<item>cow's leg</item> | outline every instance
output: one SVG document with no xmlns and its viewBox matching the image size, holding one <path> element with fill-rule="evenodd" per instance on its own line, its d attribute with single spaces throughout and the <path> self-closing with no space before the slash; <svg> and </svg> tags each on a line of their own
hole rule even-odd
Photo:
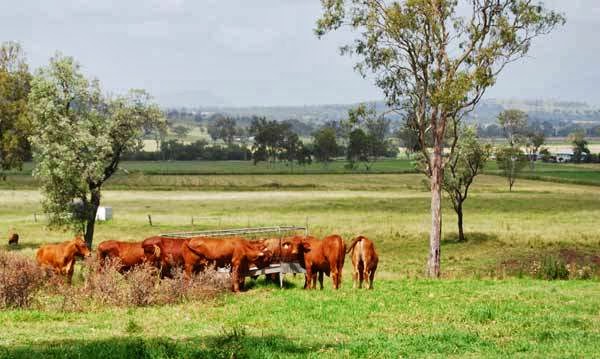
<svg viewBox="0 0 600 359">
<path fill-rule="evenodd" d="M 323 284 L 323 279 L 324 275 L 323 272 L 319 272 L 318 277 L 320 288 L 322 290 L 324 289 Z"/>
<path fill-rule="evenodd" d="M 310 267 L 308 266 L 307 265 L 305 276 L 305 282 L 304 289 L 310 289 L 312 280 L 312 271 Z"/>
<path fill-rule="evenodd" d="M 373 289 L 373 283 L 375 272 L 375 271 L 376 270 L 372 269 L 370 270 L 369 271 L 369 277 L 368 289 Z"/>
<path fill-rule="evenodd" d="M 62 274 L 66 275 L 68 285 L 72 283 L 72 278 L 74 271 L 74 260 L 72 260 L 68 262 L 68 264 L 64 267 L 63 271 L 65 272 Z"/>
<path fill-rule="evenodd" d="M 355 289 L 357 287 L 357 283 L 359 278 L 359 274 L 358 269 L 356 266 L 354 266 L 353 271 L 353 284 L 352 288 Z"/>
<path fill-rule="evenodd" d="M 362 260 L 360 260 L 357 267 L 359 268 L 357 270 L 359 274 L 359 289 L 362 289 L 363 283 L 366 278 L 367 280 L 366 269 Z"/>
</svg>

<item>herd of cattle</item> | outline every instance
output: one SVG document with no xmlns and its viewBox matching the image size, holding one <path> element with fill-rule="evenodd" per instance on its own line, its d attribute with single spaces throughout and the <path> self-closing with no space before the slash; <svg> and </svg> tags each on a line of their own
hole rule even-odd
<svg viewBox="0 0 600 359">
<path fill-rule="evenodd" d="M 147 263 L 158 268 L 162 277 L 170 277 L 176 267 L 183 268 L 186 278 L 207 268 L 230 268 L 233 292 L 243 290 L 245 277 L 251 268 L 264 268 L 278 262 L 297 262 L 306 270 L 304 289 L 316 289 L 317 277 L 323 290 L 323 275 L 331 276 L 335 290 L 340 287 L 342 271 L 346 254 L 351 252 L 354 286 L 361 288 L 365 280 L 369 289 L 373 289 L 373 281 L 378 262 L 378 258 L 373 242 L 364 236 L 357 236 L 347 248 L 340 235 L 331 235 L 321 239 L 311 236 L 297 236 L 252 240 L 248 240 L 240 237 L 220 238 L 197 237 L 187 238 L 175 238 L 160 236 L 151 237 L 139 242 L 127 242 L 112 240 L 101 242 L 96 251 L 101 268 L 105 266 L 109 260 L 119 262 L 119 270 L 122 274 L 135 266 Z M 36 255 L 37 263 L 43 267 L 49 267 L 57 274 L 66 276 L 68 281 L 72 280 L 75 258 L 91 256 L 91 251 L 80 236 L 72 240 L 57 244 L 44 245 L 39 248 Z"/>
</svg>

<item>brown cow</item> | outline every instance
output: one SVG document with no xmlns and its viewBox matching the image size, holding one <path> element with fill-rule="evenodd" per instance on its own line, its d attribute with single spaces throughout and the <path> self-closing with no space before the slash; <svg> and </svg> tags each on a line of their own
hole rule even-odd
<svg viewBox="0 0 600 359">
<path fill-rule="evenodd" d="M 305 283 L 304 289 L 316 289 L 317 274 L 320 284 L 320 288 L 323 289 L 323 274 L 332 277 L 333 285 L 333 289 L 339 289 L 341 282 L 342 270 L 345 257 L 345 244 L 340 235 L 331 235 L 321 240 L 311 236 L 299 236 L 288 238 L 283 242 L 283 251 L 289 251 L 299 259 L 300 263 L 306 270 Z"/>
<path fill-rule="evenodd" d="M 76 257 L 87 257 L 91 255 L 91 252 L 81 236 L 78 236 L 73 240 L 57 244 L 50 244 L 42 246 L 37 250 L 36 257 L 37 263 L 42 267 L 52 268 L 56 274 L 66 275 L 69 284 L 71 281 L 74 269 L 74 264 Z"/>
<path fill-rule="evenodd" d="M 181 238 L 176 238 L 157 236 L 146 238 L 141 244 L 147 261 L 158 267 L 161 271 L 161 277 L 173 277 L 172 269 L 179 267 L 183 267 L 184 263 L 183 252 L 183 245 L 189 241 L 189 239 Z"/>
<path fill-rule="evenodd" d="M 247 272 L 251 264 L 261 267 L 267 265 L 272 254 L 263 243 L 257 242 L 251 242 L 239 237 L 227 238 L 216 238 L 196 237 L 189 240 L 183 247 L 183 255 L 185 263 L 185 270 L 188 277 L 196 270 L 202 270 L 208 266 L 222 267 L 231 266 L 231 271 L 232 291 L 239 292 L 244 284 L 244 273 Z"/>
<path fill-rule="evenodd" d="M 352 252 L 351 256 L 353 265 L 353 288 L 356 288 L 357 280 L 359 283 L 357 288 L 362 288 L 363 281 L 366 280 L 367 282 L 368 289 L 373 289 L 373 281 L 378 262 L 378 258 L 373 241 L 363 236 L 358 236 L 353 240 L 346 253 Z"/>
<path fill-rule="evenodd" d="M 97 248 L 97 253 L 101 268 L 104 267 L 106 259 L 113 259 L 117 258 L 120 262 L 119 272 L 122 273 L 129 270 L 135 266 L 145 262 L 146 258 L 141 242 L 127 242 L 112 240 L 100 242 Z"/>
<path fill-rule="evenodd" d="M 9 232 L 8 243 L 10 245 L 18 245 L 19 237 L 18 233 L 12 231 L 12 230 Z"/>
</svg>

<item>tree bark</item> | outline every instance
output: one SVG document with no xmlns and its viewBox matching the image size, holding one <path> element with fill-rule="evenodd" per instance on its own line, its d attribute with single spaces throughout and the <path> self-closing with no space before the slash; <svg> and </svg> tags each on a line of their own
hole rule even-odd
<svg viewBox="0 0 600 359">
<path fill-rule="evenodd" d="M 463 217 L 462 202 L 457 205 L 456 211 L 458 219 L 458 230 L 459 234 L 458 239 L 459 242 L 463 242 L 466 240 L 464 235 L 463 226 Z"/>
<path fill-rule="evenodd" d="M 90 250 L 92 246 L 97 211 L 100 204 L 100 191 L 97 189 L 91 191 L 91 195 L 90 206 L 89 210 L 87 212 L 87 216 L 85 236 L 85 241 Z"/>
<path fill-rule="evenodd" d="M 443 172 L 442 143 L 435 143 L 434 152 L 431 161 L 431 207 L 432 225 L 430 235 L 430 250 L 427 269 L 428 275 L 431 278 L 439 278 L 440 274 L 440 269 L 441 253 L 440 249 L 442 222 L 442 213 L 441 209 Z"/>
</svg>

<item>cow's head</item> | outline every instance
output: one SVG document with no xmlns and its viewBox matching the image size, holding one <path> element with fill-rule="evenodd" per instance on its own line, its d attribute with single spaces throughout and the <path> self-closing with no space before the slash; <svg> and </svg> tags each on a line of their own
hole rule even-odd
<svg viewBox="0 0 600 359">
<path fill-rule="evenodd" d="M 296 258 L 302 255 L 306 252 L 310 251 L 311 247 L 309 242 L 307 241 L 305 237 L 298 236 L 294 237 L 286 238 L 282 241 L 281 248 L 283 257 L 292 257 Z"/>
<path fill-rule="evenodd" d="M 84 240 L 82 236 L 78 235 L 73 241 L 75 248 L 75 255 L 77 256 L 84 257 L 88 257 L 92 254 L 90 250 Z"/>
<path fill-rule="evenodd" d="M 249 261 L 254 264 L 258 267 L 263 267 L 268 266 L 271 262 L 273 256 L 273 252 L 262 242 L 255 242 L 250 245 L 249 250 L 246 255 Z"/>
<path fill-rule="evenodd" d="M 142 242 L 142 246 L 147 261 L 153 263 L 159 262 L 161 259 L 162 249 L 162 241 L 160 237 L 152 237 L 147 239 Z"/>
</svg>

